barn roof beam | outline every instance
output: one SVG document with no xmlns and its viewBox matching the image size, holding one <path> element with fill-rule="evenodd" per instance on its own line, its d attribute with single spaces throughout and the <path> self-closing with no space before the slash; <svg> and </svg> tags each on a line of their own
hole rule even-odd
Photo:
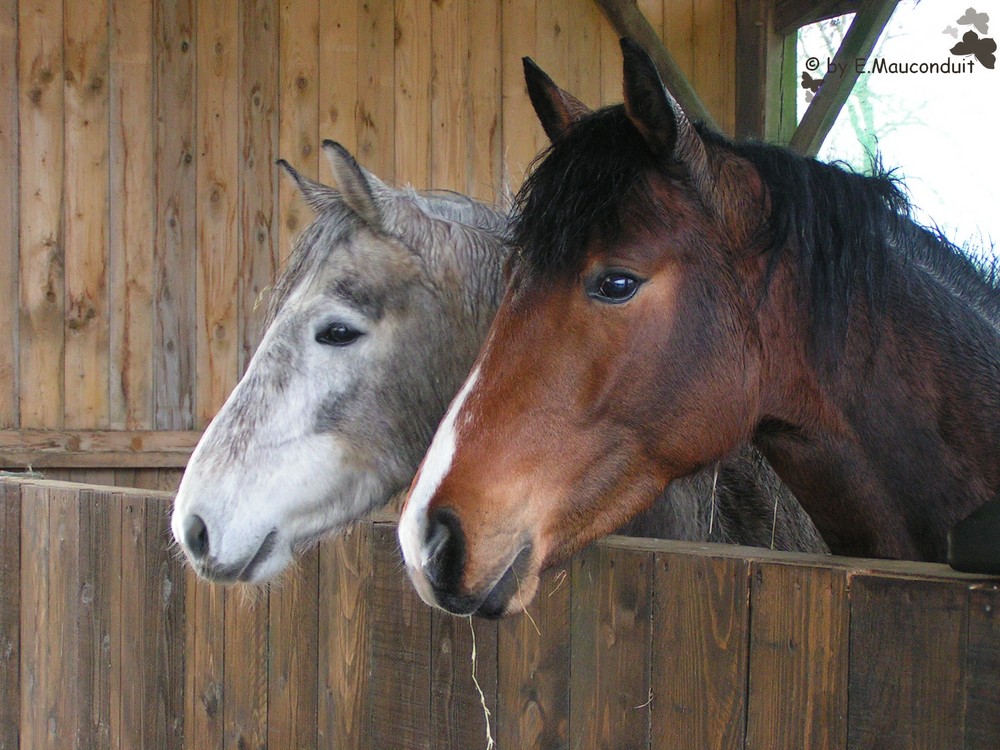
<svg viewBox="0 0 1000 750">
<path fill-rule="evenodd" d="M 789 147 L 800 153 L 812 156 L 816 155 L 850 94 L 859 76 L 855 61 L 859 59 L 868 59 L 899 0 L 863 0 L 833 60 L 834 69 L 844 71 L 842 75 L 828 75 L 801 119 L 789 142 Z"/>
<path fill-rule="evenodd" d="M 718 131 L 720 127 L 699 97 L 670 54 L 657 34 L 636 4 L 635 0 L 595 0 L 619 36 L 629 37 L 641 45 L 652 58 L 665 85 L 690 118 L 701 121 Z"/>
</svg>

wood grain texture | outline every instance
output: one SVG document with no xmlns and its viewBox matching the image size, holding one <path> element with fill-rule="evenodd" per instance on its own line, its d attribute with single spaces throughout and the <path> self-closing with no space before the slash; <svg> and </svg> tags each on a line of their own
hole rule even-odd
<svg viewBox="0 0 1000 750">
<path fill-rule="evenodd" d="M 196 267 L 196 131 L 195 10 L 193 0 L 177 0 L 154 5 L 156 142 L 155 161 L 156 185 L 154 265 L 155 326 L 152 352 L 154 375 L 154 427 L 158 429 L 192 429 L 195 417 L 195 354 L 196 306 L 195 289 Z"/>
<path fill-rule="evenodd" d="M 964 747 L 968 750 L 983 750 L 1000 747 L 1000 586 L 989 584 L 972 588 L 969 595 L 969 625 L 965 672 L 966 715 Z"/>
<path fill-rule="evenodd" d="M 375 573 L 372 580 L 370 610 L 372 657 L 371 677 L 372 747 L 388 750 L 416 750 L 433 748 L 428 718 L 431 710 L 430 684 L 431 680 L 431 610 L 418 598 L 399 563 L 400 554 L 394 525 L 378 523 L 373 527 L 372 550 Z M 386 721 L 381 717 L 391 717 L 392 721 Z"/>
<path fill-rule="evenodd" d="M 19 150 L 18 127 L 19 84 L 18 77 L 18 0 L 0 0 L 0 91 L 6 92 L 0 99 L 0 248 L 6 248 L 0 254 L 0 301 L 0 322 L 0 429 L 18 426 L 19 421 L 18 404 L 18 312 L 12 302 L 18 299 L 18 214 L 19 198 L 17 154 Z"/>
<path fill-rule="evenodd" d="M 268 740 L 268 636 L 269 604 L 267 596 L 258 591 L 233 589 L 227 592 L 225 599 L 225 618 L 224 635 L 226 644 L 240 643 L 240 647 L 225 649 L 224 685 L 224 748 L 236 750 L 266 748 Z"/>
<path fill-rule="evenodd" d="M 491 202 L 497 202 L 503 197 L 502 124 L 502 79 L 501 75 L 502 47 L 502 22 L 499 4 L 470 3 L 469 44 L 470 112 L 467 142 L 469 165 L 468 193 L 474 197 Z"/>
<path fill-rule="evenodd" d="M 537 9 L 536 0 L 501 0 L 502 26 L 502 117 L 504 180 L 504 193 L 512 196 L 519 189 L 535 155 L 547 144 L 547 139 L 534 113 L 527 93 L 523 72 L 522 57 L 529 56 L 539 63 L 536 31 Z"/>
<path fill-rule="evenodd" d="M 746 721 L 747 645 L 749 627 L 749 564 L 743 559 L 723 559 L 663 553 L 656 555 L 654 579 L 653 645 L 650 660 L 652 678 L 651 741 L 652 747 L 690 747 L 728 749 L 742 748 Z"/>
<path fill-rule="evenodd" d="M 395 131 L 394 91 L 394 42 L 395 36 L 393 3 L 359 0 L 358 28 L 357 153 L 358 160 L 383 180 L 394 181 L 395 153 L 393 138 Z"/>
<path fill-rule="evenodd" d="M 496 737 L 499 748 L 549 748 L 553 750 L 569 747 L 570 675 L 570 568 L 561 566 L 542 575 L 536 596 L 528 608 L 529 615 L 506 618 L 500 622 L 498 636 L 498 653 L 501 657 L 498 666 Z"/>
<path fill-rule="evenodd" d="M 21 690 L 20 686 L 21 622 L 21 486 L 11 483 L 1 483 L 0 488 L 0 583 L 0 678 L 0 695 L 5 696 L 0 703 L 0 750 L 14 750 L 19 747 Z"/>
<path fill-rule="evenodd" d="M 351 153 L 357 153 L 358 135 L 358 92 L 359 1 L 353 0 L 340 4 L 335 11 L 329 10 L 320 13 L 319 56 L 319 129 L 322 140 L 328 138 L 339 142 Z M 320 159 L 320 179 L 326 184 L 331 184 L 332 176 L 326 159 Z"/>
<path fill-rule="evenodd" d="M 436 187 L 464 192 L 469 190 L 470 177 L 469 171 L 468 135 L 471 128 L 470 115 L 466 93 L 470 87 L 470 10 L 468 0 L 443 0 L 432 5 L 432 87 L 430 104 L 432 116 L 432 157 L 429 176 L 431 184 Z"/>
<path fill-rule="evenodd" d="M 965 712 L 964 683 L 968 593 L 966 585 L 859 574 L 851 579 L 851 602 L 848 746 L 860 750 L 877 747 L 881 750 L 961 747 Z"/>
<path fill-rule="evenodd" d="M 113 636 L 113 642 L 116 646 L 120 676 L 118 683 L 118 736 L 120 747 L 143 747 L 147 740 L 146 698 L 151 689 L 145 684 L 153 678 L 148 672 L 145 636 L 147 620 L 151 619 L 145 605 L 145 566 L 147 537 L 145 533 L 145 499 L 136 495 L 126 495 L 122 497 L 120 537 L 121 542 L 120 555 L 121 574 L 119 591 L 120 613 Z"/>
<path fill-rule="evenodd" d="M 30 466 L 40 468 L 50 467 L 71 468 L 151 467 L 180 468 L 184 467 L 201 435 L 199 431 L 143 431 L 76 430 L 62 431 L 27 429 L 0 431 L 0 467 L 21 468 Z"/>
<path fill-rule="evenodd" d="M 570 747 L 606 748 L 615 747 L 642 748 L 649 744 L 651 701 L 650 663 L 653 555 L 607 549 L 598 545 L 589 548 L 574 558 L 572 572 L 571 614 L 570 713 Z"/>
<path fill-rule="evenodd" d="M 288 0 L 280 4 L 279 29 L 279 107 L 280 115 L 278 141 L 280 156 L 288 161 L 301 174 L 314 179 L 318 177 L 319 154 L 318 53 L 319 8 L 317 0 Z M 292 181 L 283 177 L 279 184 L 279 199 L 278 210 L 281 224 L 278 235 L 279 256 L 283 264 L 290 253 L 294 238 L 313 218 L 310 210 L 302 199 Z"/>
<path fill-rule="evenodd" d="M 196 72 L 197 89 L 196 100 L 198 146 L 196 163 L 197 203 L 196 245 L 197 249 L 196 300 L 196 402 L 195 425 L 204 427 L 220 408 L 237 382 L 239 339 L 238 307 L 239 237 L 237 222 L 239 203 L 239 17 L 237 0 L 203 0 L 197 3 Z"/>
<path fill-rule="evenodd" d="M 784 746 L 835 750 L 846 746 L 847 724 L 848 637 L 850 612 L 846 573 L 817 567 L 755 564 L 752 569 L 751 616 L 749 661 L 749 697 L 746 744 L 747 750 Z"/>
<path fill-rule="evenodd" d="M 302 557 L 294 571 L 286 576 L 281 587 L 271 589 L 269 608 L 267 727 L 269 747 L 310 748 L 317 746 L 318 702 L 318 552 L 313 550 Z"/>
<path fill-rule="evenodd" d="M 225 588 L 199 580 L 191 568 L 185 569 L 185 622 L 184 727 L 184 746 L 186 750 L 222 750 L 224 743 L 223 713 L 225 653 Z"/>
<path fill-rule="evenodd" d="M 421 0 L 397 0 L 395 4 L 395 52 L 394 56 L 395 108 L 394 126 L 395 156 L 395 179 L 398 184 L 410 184 L 417 188 L 444 187 L 431 181 L 432 127 L 432 89 L 437 90 L 440 85 L 432 74 L 432 4 Z"/>
<path fill-rule="evenodd" d="M 239 132 L 239 309 L 238 313 L 239 339 L 238 372 L 243 373 L 261 338 L 267 305 L 267 291 L 277 276 L 278 262 L 277 169 L 274 162 L 278 155 L 279 71 L 272 61 L 278 56 L 279 22 L 278 6 L 274 0 L 249 0 L 239 3 L 240 42 L 239 59 L 239 105 L 241 116 Z"/>
<path fill-rule="evenodd" d="M 64 423 L 67 428 L 107 427 L 109 423 L 109 372 L 110 340 L 108 286 L 108 203 L 109 199 L 108 126 L 109 109 L 108 82 L 108 0 L 95 0 L 89 3 L 69 3 L 64 6 L 64 163 L 65 183 L 64 220 L 65 308 L 65 356 Z"/>
<path fill-rule="evenodd" d="M 110 349 L 109 412 L 110 426 L 117 429 L 149 429 L 153 427 L 153 371 L 151 354 L 153 343 L 153 255 L 156 220 L 153 214 L 156 196 L 154 166 L 155 146 L 153 100 L 153 0 L 110 0 L 109 7 L 109 200 L 108 275 Z"/>
<path fill-rule="evenodd" d="M 334 747 L 346 750 L 373 750 L 370 706 L 371 702 L 371 593 L 373 574 L 372 522 L 364 521 L 336 539 L 325 542 L 319 549 L 320 578 L 319 583 L 319 653 L 318 744 L 323 747 Z"/>
<path fill-rule="evenodd" d="M 19 243 L 19 316 L 18 345 L 20 426 L 37 428 L 60 428 L 63 423 L 64 340 L 63 335 L 65 277 L 63 223 L 64 170 L 63 0 L 37 0 L 21 4 L 18 17 L 19 171 Z"/>
<path fill-rule="evenodd" d="M 432 671 L 431 676 L 430 744 L 431 748 L 460 747 L 467 748 L 484 747 L 488 744 L 486 718 L 481 701 L 483 700 L 490 714 L 490 736 L 495 736 L 495 723 L 497 696 L 497 623 L 476 618 L 457 617 L 436 610 L 432 615 L 431 650 Z M 475 629 L 475 667 L 473 667 L 473 638 L 470 625 Z M 484 692 L 482 700 L 476 686 Z"/>
</svg>

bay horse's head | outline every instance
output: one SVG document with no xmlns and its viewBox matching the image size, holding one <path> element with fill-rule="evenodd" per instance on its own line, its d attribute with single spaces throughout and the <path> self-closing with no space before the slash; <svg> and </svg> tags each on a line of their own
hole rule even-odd
<svg viewBox="0 0 1000 750">
<path fill-rule="evenodd" d="M 472 373 L 451 405 L 412 486 L 398 531 L 409 574 L 425 601 L 453 612 L 496 616 L 521 610 L 533 596 L 540 571 L 640 512 L 673 479 L 692 473 L 748 438 L 756 420 L 762 351 L 753 313 L 767 263 L 759 243 L 768 197 L 752 165 L 720 145 L 721 137 L 700 135 L 665 89 L 650 58 L 636 45 L 624 39 L 624 104 L 590 112 L 526 59 L 525 69 L 530 97 L 552 143 L 521 191 L 513 241 L 518 257 L 510 284 Z"/>
<path fill-rule="evenodd" d="M 310 180 L 282 162 L 316 216 L 297 240 L 288 264 L 273 290 L 267 330 L 243 377 L 203 435 L 184 473 L 171 518 L 174 536 L 200 575 L 219 582 L 267 580 L 285 568 L 295 553 L 323 535 L 338 530 L 383 505 L 408 485 L 447 404 L 468 372 L 500 298 L 507 247 L 505 214 L 458 194 L 393 189 L 362 169 L 341 146 L 324 142 L 338 189 Z"/>
</svg>

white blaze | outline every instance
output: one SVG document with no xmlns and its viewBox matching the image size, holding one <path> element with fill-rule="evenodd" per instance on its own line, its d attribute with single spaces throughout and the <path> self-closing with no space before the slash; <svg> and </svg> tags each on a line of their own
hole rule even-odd
<svg viewBox="0 0 1000 750">
<path fill-rule="evenodd" d="M 478 379 L 479 371 L 478 366 L 470 375 L 451 404 L 434 437 L 425 458 L 416 483 L 409 497 L 400 519 L 398 534 L 403 555 L 414 584 L 423 599 L 432 606 L 436 605 L 422 572 L 423 567 L 427 561 L 423 542 L 425 535 L 427 509 L 431 500 L 451 466 L 456 447 L 456 425 L 458 416 L 468 396 Z"/>
</svg>

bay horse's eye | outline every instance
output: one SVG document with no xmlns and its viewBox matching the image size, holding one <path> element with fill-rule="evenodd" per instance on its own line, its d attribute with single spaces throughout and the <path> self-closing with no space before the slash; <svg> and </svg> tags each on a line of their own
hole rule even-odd
<svg viewBox="0 0 1000 750">
<path fill-rule="evenodd" d="M 622 303 L 632 298 L 641 283 L 636 277 L 624 272 L 612 272 L 596 278 L 588 295 L 597 300 L 608 303 Z"/>
<path fill-rule="evenodd" d="M 361 332 L 343 323 L 334 323 L 318 331 L 315 338 L 318 343 L 331 346 L 346 346 L 354 342 L 363 335 Z"/>
</svg>

